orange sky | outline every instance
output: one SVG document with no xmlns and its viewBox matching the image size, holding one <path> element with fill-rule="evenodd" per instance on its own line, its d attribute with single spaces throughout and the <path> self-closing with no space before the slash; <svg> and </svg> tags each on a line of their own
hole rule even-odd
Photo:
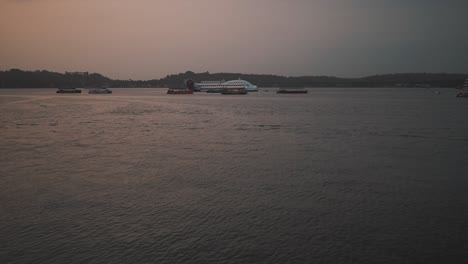
<svg viewBox="0 0 468 264">
<path fill-rule="evenodd" d="M 463 1 L 449 1 L 444 5 L 432 0 L 424 1 L 415 0 L 412 4 L 406 4 L 402 1 L 382 1 L 378 4 L 369 0 L 348 1 L 302 0 L 128 0 L 0 0 L 0 70 L 19 68 L 27 70 L 45 69 L 56 71 L 87 71 L 98 72 L 113 78 L 151 79 L 187 70 L 218 72 L 222 71 L 252 73 L 266 73 L 290 75 L 322 75 L 359 76 L 378 73 L 416 71 L 429 71 L 468 72 L 466 17 Z"/>
</svg>

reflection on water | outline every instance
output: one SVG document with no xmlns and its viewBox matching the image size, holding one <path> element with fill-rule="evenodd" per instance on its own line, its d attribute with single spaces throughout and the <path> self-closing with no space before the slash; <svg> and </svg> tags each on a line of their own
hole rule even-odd
<svg viewBox="0 0 468 264">
<path fill-rule="evenodd" d="M 113 95 L 57 95 L 53 89 L 23 90 L 0 90 L 0 263 L 83 263 L 92 262 L 118 263 L 127 262 L 144 263 L 411 263 L 456 262 L 466 257 L 468 206 L 467 186 L 468 101 L 455 98 L 453 89 L 438 95 L 424 89 L 311 89 L 307 95 L 278 95 L 271 89 L 240 97 L 215 94 L 166 95 L 165 90 L 147 89 L 113 89 Z"/>
</svg>

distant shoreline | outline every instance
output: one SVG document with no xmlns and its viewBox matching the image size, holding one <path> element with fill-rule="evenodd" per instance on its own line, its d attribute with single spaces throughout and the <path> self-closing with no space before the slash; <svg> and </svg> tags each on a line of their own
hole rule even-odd
<svg viewBox="0 0 468 264">
<path fill-rule="evenodd" d="M 229 73 L 210 73 L 208 72 L 196 73 L 189 71 L 182 73 L 170 75 L 160 79 L 142 80 L 121 80 L 109 78 L 97 73 L 81 72 L 67 72 L 63 73 L 44 71 L 25 71 L 18 69 L 13 69 L 5 71 L 0 71 L 0 89 L 10 89 L 29 88 L 33 89 L 46 88 L 92 88 L 97 87 L 120 88 L 183 88 L 185 80 L 190 79 L 197 81 L 208 81 L 242 79 L 250 82 L 260 87 L 277 88 L 387 88 L 455 88 L 459 87 L 463 84 L 464 80 L 468 78 L 468 74 L 454 73 L 403 73 L 376 75 L 358 78 L 344 78 L 329 76 L 308 76 L 288 77 L 275 75 L 257 74 Z"/>
</svg>

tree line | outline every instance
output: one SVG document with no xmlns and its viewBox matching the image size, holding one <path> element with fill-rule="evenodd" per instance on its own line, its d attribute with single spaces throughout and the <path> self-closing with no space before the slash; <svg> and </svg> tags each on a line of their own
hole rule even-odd
<svg viewBox="0 0 468 264">
<path fill-rule="evenodd" d="M 121 80 L 109 78 L 97 73 L 81 72 L 69 72 L 61 73 L 46 71 L 25 71 L 18 69 L 13 69 L 5 71 L 0 71 L 0 88 L 85 88 L 100 87 L 121 88 L 144 87 L 161 87 L 182 88 L 185 80 L 191 79 L 196 82 L 205 81 L 217 81 L 239 79 L 246 80 L 260 87 L 460 87 L 468 76 L 468 74 L 438 73 L 407 73 L 376 75 L 358 78 L 343 78 L 328 76 L 304 76 L 290 77 L 274 75 L 262 74 L 222 73 L 210 73 L 208 72 L 196 73 L 189 71 L 183 73 L 168 75 L 164 78 L 147 80 Z"/>
</svg>

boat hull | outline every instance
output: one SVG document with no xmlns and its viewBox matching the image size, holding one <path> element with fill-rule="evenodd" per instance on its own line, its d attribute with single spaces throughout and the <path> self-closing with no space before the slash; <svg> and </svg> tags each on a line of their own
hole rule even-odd
<svg viewBox="0 0 468 264">
<path fill-rule="evenodd" d="M 167 94 L 193 94 L 193 91 L 192 90 L 188 90 L 168 89 Z"/>
<path fill-rule="evenodd" d="M 278 90 L 277 93 L 280 94 L 305 94 L 309 92 L 306 90 Z"/>
<path fill-rule="evenodd" d="M 455 97 L 468 98 L 468 92 L 462 92 L 456 95 L 458 96 Z"/>
<path fill-rule="evenodd" d="M 210 89 L 205 92 L 207 93 L 221 93 L 224 91 L 221 89 Z"/>
<path fill-rule="evenodd" d="M 222 92 L 223 95 L 246 95 L 248 93 L 247 90 L 243 89 L 224 89 Z"/>
<path fill-rule="evenodd" d="M 88 92 L 88 94 L 112 94 L 112 92 Z"/>
<path fill-rule="evenodd" d="M 81 93 L 81 90 L 74 89 L 76 90 L 59 90 L 55 92 L 57 93 Z"/>
<path fill-rule="evenodd" d="M 113 91 L 109 90 L 105 89 L 107 90 L 90 90 L 89 89 L 88 94 L 112 94 L 112 92 Z"/>
</svg>

